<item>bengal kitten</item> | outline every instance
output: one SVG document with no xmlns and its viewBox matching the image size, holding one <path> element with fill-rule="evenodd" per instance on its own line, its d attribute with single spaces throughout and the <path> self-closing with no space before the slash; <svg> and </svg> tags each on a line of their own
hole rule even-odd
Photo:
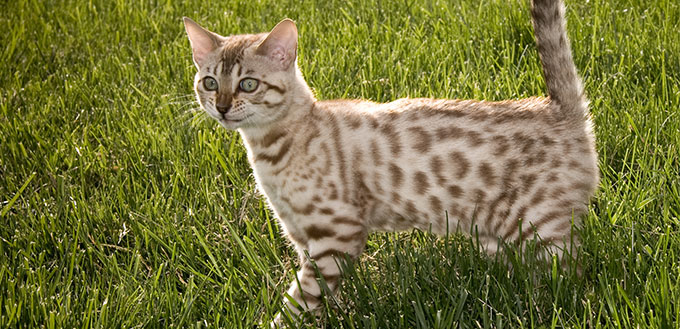
<svg viewBox="0 0 680 329">
<path fill-rule="evenodd" d="M 497 251 L 499 241 L 523 241 L 538 234 L 549 251 L 559 255 L 575 241 L 570 236 L 573 221 L 578 223 L 598 183 L 597 157 L 587 103 L 573 60 L 565 28 L 564 6 L 561 0 L 534 0 L 532 7 L 533 25 L 549 96 L 497 102 L 471 100 L 401 99 L 386 104 L 362 100 L 317 101 L 296 64 L 297 29 L 292 20 L 284 19 L 269 33 L 223 37 L 204 29 L 189 18 L 184 19 L 196 66 L 195 91 L 202 108 L 225 128 L 238 130 L 243 138 L 257 183 L 278 218 L 283 231 L 299 253 L 301 269 L 287 292 L 296 302 L 285 301 L 287 308 L 294 313 L 318 307 L 322 290 L 316 277 L 312 259 L 332 292 L 336 290 L 341 273 L 336 261 L 345 255 L 355 259 L 362 253 L 369 232 L 402 230 L 414 228 L 445 234 L 448 228 L 477 233 L 482 246 L 490 253 Z"/>
</svg>

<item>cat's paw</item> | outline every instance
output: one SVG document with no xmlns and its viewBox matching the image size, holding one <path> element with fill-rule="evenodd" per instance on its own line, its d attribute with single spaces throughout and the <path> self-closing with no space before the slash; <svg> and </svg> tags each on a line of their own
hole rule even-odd
<svg viewBox="0 0 680 329">
<path fill-rule="evenodd" d="M 287 327 L 283 319 L 282 313 L 280 312 L 278 312 L 274 318 L 269 324 L 269 328 L 272 329 L 286 328 Z"/>
</svg>

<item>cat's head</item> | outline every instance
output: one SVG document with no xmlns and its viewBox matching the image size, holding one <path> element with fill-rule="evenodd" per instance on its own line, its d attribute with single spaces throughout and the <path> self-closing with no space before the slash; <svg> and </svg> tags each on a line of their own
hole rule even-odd
<svg viewBox="0 0 680 329">
<path fill-rule="evenodd" d="M 203 28 L 189 18 L 184 18 L 185 27 L 191 44 L 193 59 L 198 71 L 195 77 L 194 88 L 199 102 L 204 110 L 226 128 L 231 129 L 254 127 L 263 127 L 282 119 L 298 105 L 313 99 L 311 92 L 304 81 L 296 64 L 297 46 L 297 28 L 293 21 L 286 19 L 277 24 L 270 33 L 237 35 L 224 37 Z"/>
</svg>

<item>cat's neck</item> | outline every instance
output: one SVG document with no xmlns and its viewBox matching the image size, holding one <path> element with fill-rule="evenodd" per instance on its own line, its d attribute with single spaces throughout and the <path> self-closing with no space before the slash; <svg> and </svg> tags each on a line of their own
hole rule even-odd
<svg viewBox="0 0 680 329">
<path fill-rule="evenodd" d="M 247 146 L 253 147 L 259 144 L 256 142 L 261 140 L 273 132 L 283 130 L 290 131 L 291 127 L 297 125 L 305 119 L 311 111 L 315 100 L 303 103 L 291 104 L 289 112 L 284 118 L 268 125 L 249 127 L 243 127 L 238 129 Z"/>
</svg>

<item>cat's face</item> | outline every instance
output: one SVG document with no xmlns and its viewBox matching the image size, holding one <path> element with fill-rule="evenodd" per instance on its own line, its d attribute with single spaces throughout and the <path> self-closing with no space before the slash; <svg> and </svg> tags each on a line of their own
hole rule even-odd
<svg viewBox="0 0 680 329">
<path fill-rule="evenodd" d="M 205 111 L 227 129 L 235 129 L 243 127 L 260 127 L 275 122 L 285 116 L 295 96 L 294 90 L 297 79 L 295 60 L 297 44 L 297 29 L 291 20 L 283 20 L 269 34 L 243 35 L 223 37 L 202 28 L 190 19 L 184 18 L 185 27 L 191 43 L 194 62 L 198 70 L 195 79 L 194 88 L 200 104 Z"/>
</svg>

